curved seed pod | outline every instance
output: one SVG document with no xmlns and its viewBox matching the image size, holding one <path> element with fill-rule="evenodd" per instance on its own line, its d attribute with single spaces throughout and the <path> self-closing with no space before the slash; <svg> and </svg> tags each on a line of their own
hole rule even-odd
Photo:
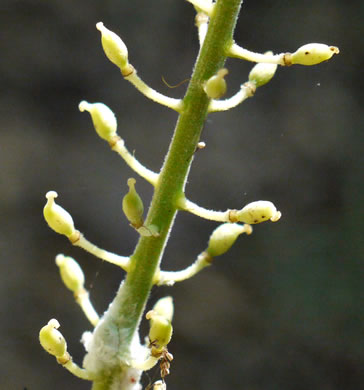
<svg viewBox="0 0 364 390">
<path fill-rule="evenodd" d="M 45 326 L 40 330 L 39 337 L 40 343 L 45 350 L 52 355 L 58 358 L 63 357 L 67 350 L 67 344 L 62 334 L 57 330 L 60 326 L 59 322 L 55 319 L 51 319 L 46 326 Z"/>
<path fill-rule="evenodd" d="M 138 194 L 135 189 L 135 185 L 136 181 L 134 178 L 129 178 L 127 182 L 129 187 L 129 191 L 124 197 L 122 203 L 122 208 L 124 213 L 131 224 L 131 225 L 137 229 L 143 226 L 144 221 L 143 220 L 143 216 L 144 208 L 142 200 Z"/>
<path fill-rule="evenodd" d="M 330 59 L 333 55 L 339 53 L 338 47 L 333 46 L 329 46 L 325 44 L 315 43 L 310 43 L 303 46 L 296 50 L 296 52 L 291 55 L 292 64 L 309 65 L 315 65 Z"/>
<path fill-rule="evenodd" d="M 249 234 L 252 232 L 252 228 L 248 225 L 242 225 L 231 223 L 225 223 L 216 228 L 211 235 L 209 240 L 208 247 L 206 251 L 211 257 L 219 256 L 223 254 L 229 250 L 236 240 L 240 234 L 245 233 Z"/>
<path fill-rule="evenodd" d="M 255 224 L 270 220 L 273 222 L 279 221 L 281 214 L 276 208 L 272 202 L 268 201 L 258 201 L 247 204 L 243 209 L 238 211 L 236 214 L 237 219 L 241 222 L 249 224 Z"/>
<path fill-rule="evenodd" d="M 218 99 L 225 95 L 227 89 L 227 85 L 224 77 L 228 74 L 228 70 L 224 68 L 218 71 L 216 75 L 213 76 L 207 80 L 204 86 L 204 90 L 208 97 L 214 99 Z"/>
<path fill-rule="evenodd" d="M 61 278 L 66 287 L 70 290 L 75 293 L 83 289 L 85 280 L 84 274 L 81 268 L 77 262 L 73 258 L 59 254 L 56 258 L 56 263 L 59 268 Z"/>
<path fill-rule="evenodd" d="M 106 141 L 110 141 L 112 137 L 116 136 L 117 126 L 117 121 L 115 116 L 113 112 L 105 104 L 101 103 L 89 103 L 85 101 L 81 101 L 79 105 L 79 110 L 82 112 L 86 111 L 90 113 L 93 124 L 96 131 L 99 136 Z"/>
<path fill-rule="evenodd" d="M 66 235 L 68 237 L 72 236 L 75 231 L 73 220 L 71 215 L 64 209 L 60 206 L 55 203 L 55 198 L 59 195 L 54 191 L 50 191 L 46 194 L 47 202 L 43 210 L 43 214 L 46 221 L 51 229 L 60 234 Z"/>
</svg>

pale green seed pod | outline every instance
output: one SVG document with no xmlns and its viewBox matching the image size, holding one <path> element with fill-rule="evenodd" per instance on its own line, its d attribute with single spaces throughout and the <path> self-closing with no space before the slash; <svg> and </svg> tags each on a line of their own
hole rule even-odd
<svg viewBox="0 0 364 390">
<path fill-rule="evenodd" d="M 243 222 L 249 224 L 255 224 L 270 220 L 273 222 L 279 221 L 281 214 L 276 208 L 272 202 L 268 201 L 255 201 L 246 205 L 243 209 L 238 211 L 236 214 L 238 221 Z"/>
<path fill-rule="evenodd" d="M 339 54 L 339 49 L 334 46 L 329 46 L 325 44 L 315 43 L 311 43 L 301 46 L 296 52 L 292 54 L 290 58 L 293 64 L 308 65 L 315 65 L 330 59 L 334 54 Z"/>
<path fill-rule="evenodd" d="M 105 104 L 101 103 L 89 103 L 85 101 L 81 101 L 79 105 L 79 110 L 82 112 L 86 111 L 90 113 L 94 127 L 98 135 L 104 140 L 109 141 L 116 135 L 117 129 L 117 122 L 116 118 L 114 114 Z"/>
<path fill-rule="evenodd" d="M 55 319 L 51 319 L 46 326 L 45 326 L 40 330 L 39 337 L 40 343 L 45 350 L 52 355 L 58 358 L 63 357 L 67 351 L 67 344 L 62 334 L 57 330 L 60 326 L 59 322 Z"/>
<path fill-rule="evenodd" d="M 151 315 L 150 322 L 149 339 L 153 346 L 158 350 L 168 345 L 172 337 L 173 329 L 171 322 L 167 319 L 157 314 Z"/>
<path fill-rule="evenodd" d="M 211 235 L 209 240 L 208 247 L 206 251 L 211 257 L 219 256 L 223 254 L 228 251 L 235 242 L 239 235 L 243 233 L 251 234 L 252 228 L 248 225 L 241 225 L 233 223 L 225 223 L 216 228 Z"/>
<path fill-rule="evenodd" d="M 124 197 L 122 203 L 122 208 L 124 213 L 132 226 L 138 229 L 142 226 L 144 222 L 143 217 L 144 208 L 142 200 L 138 194 L 135 189 L 135 185 L 136 181 L 134 178 L 129 178 L 127 182 L 129 187 L 129 191 Z"/>
<path fill-rule="evenodd" d="M 75 293 L 83 289 L 85 280 L 84 274 L 81 268 L 77 262 L 73 258 L 59 254 L 56 258 L 56 263 L 59 268 L 61 278 L 66 287 L 70 290 Z"/>
<path fill-rule="evenodd" d="M 55 203 L 55 198 L 59 195 L 54 191 L 50 191 L 46 194 L 47 202 L 43 210 L 43 214 L 46 221 L 51 229 L 60 234 L 66 235 L 67 237 L 71 237 L 75 231 L 73 220 L 71 215 L 64 209 L 60 206 Z"/>
<path fill-rule="evenodd" d="M 224 77 L 228 74 L 228 70 L 224 68 L 218 71 L 216 75 L 213 76 L 207 80 L 204 86 L 204 90 L 208 97 L 212 99 L 218 99 L 225 95 L 227 89 L 227 85 Z"/>
<path fill-rule="evenodd" d="M 129 65 L 128 62 L 128 51 L 126 46 L 119 36 L 105 27 L 102 22 L 97 22 L 96 27 L 101 33 L 101 41 L 104 52 L 108 59 L 122 70 Z"/>
<path fill-rule="evenodd" d="M 256 87 L 260 87 L 269 82 L 273 77 L 275 73 L 277 68 L 277 64 L 261 63 L 257 63 L 252 69 L 249 74 L 249 81 L 253 82 L 256 86 Z M 274 54 L 270 51 L 271 52 L 269 52 L 264 53 L 270 55 Z"/>
<path fill-rule="evenodd" d="M 157 301 L 153 308 L 153 312 L 157 313 L 156 314 L 161 316 L 171 322 L 173 317 L 174 310 L 173 299 L 170 295 L 166 297 L 162 298 Z"/>
</svg>

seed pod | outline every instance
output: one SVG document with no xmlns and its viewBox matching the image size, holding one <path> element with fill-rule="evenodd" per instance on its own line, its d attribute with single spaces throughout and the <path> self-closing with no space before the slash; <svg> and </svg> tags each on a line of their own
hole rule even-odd
<svg viewBox="0 0 364 390">
<path fill-rule="evenodd" d="M 204 86 L 204 90 L 208 97 L 212 99 L 218 99 L 225 95 L 227 89 L 227 85 L 225 80 L 224 77 L 228 74 L 228 70 L 224 68 L 218 71 L 216 75 L 213 76 L 207 80 Z"/>
<path fill-rule="evenodd" d="M 94 127 L 98 135 L 103 139 L 107 141 L 110 141 L 112 137 L 116 136 L 117 126 L 117 122 L 116 118 L 114 114 L 105 104 L 101 103 L 89 103 L 85 101 L 81 101 L 79 105 L 79 109 L 81 112 L 86 111 L 90 113 Z"/>
<path fill-rule="evenodd" d="M 258 201 L 247 204 L 243 209 L 238 211 L 236 214 L 237 219 L 241 222 L 249 224 L 255 224 L 270 220 L 273 222 L 279 221 L 281 214 L 276 208 L 272 202 L 268 201 Z"/>
<path fill-rule="evenodd" d="M 55 319 L 51 319 L 46 326 L 45 326 L 40 330 L 39 337 L 40 343 L 45 350 L 52 355 L 58 358 L 63 357 L 67 350 L 67 344 L 62 334 L 57 330 L 60 326 L 59 322 Z"/>
<path fill-rule="evenodd" d="M 128 66 L 128 51 L 126 46 L 119 36 L 105 27 L 101 21 L 96 24 L 96 28 L 101 32 L 101 41 L 104 52 L 108 59 L 122 70 L 123 69 Z"/>
<path fill-rule="evenodd" d="M 248 225 L 242 225 L 231 223 L 225 223 L 216 228 L 211 235 L 209 240 L 208 247 L 206 251 L 212 257 L 220 256 L 229 250 L 236 240 L 240 234 L 244 233 L 251 234 L 251 227 Z"/>
<path fill-rule="evenodd" d="M 64 209 L 60 206 L 55 203 L 55 198 L 59 195 L 54 191 L 50 191 L 46 194 L 47 202 L 43 210 L 43 214 L 46 221 L 51 229 L 60 234 L 66 235 L 68 237 L 72 236 L 75 231 L 73 220 L 71 215 Z"/>
<path fill-rule="evenodd" d="M 315 43 L 312 43 L 301 46 L 296 52 L 291 55 L 292 64 L 309 65 L 315 65 L 330 59 L 334 54 L 339 54 L 339 49 L 334 46 L 329 46 L 325 44 Z"/>
<path fill-rule="evenodd" d="M 265 84 L 269 82 L 273 77 L 275 73 L 277 68 L 277 64 L 261 63 L 257 63 L 252 69 L 249 74 L 249 81 L 253 82 L 256 86 L 256 87 L 260 87 Z M 266 52 L 265 54 L 271 55 L 274 53 L 270 52 Z"/>
<path fill-rule="evenodd" d="M 153 314 L 150 318 L 150 323 L 149 338 L 151 342 L 156 349 L 159 350 L 166 346 L 170 342 L 173 332 L 173 328 L 171 322 L 167 319 L 162 316 L 157 314 Z"/>
<path fill-rule="evenodd" d="M 66 287 L 75 293 L 83 288 L 85 280 L 84 274 L 81 268 L 77 262 L 73 258 L 59 254 L 56 258 L 56 263 L 59 268 L 61 278 Z"/>
<path fill-rule="evenodd" d="M 143 216 L 144 208 L 142 200 L 138 194 L 135 189 L 135 185 L 136 181 L 134 178 L 129 178 L 127 182 L 129 187 L 129 191 L 124 197 L 122 203 L 122 208 L 124 213 L 131 224 L 131 225 L 137 229 L 143 226 L 144 221 L 143 220 Z"/>
</svg>

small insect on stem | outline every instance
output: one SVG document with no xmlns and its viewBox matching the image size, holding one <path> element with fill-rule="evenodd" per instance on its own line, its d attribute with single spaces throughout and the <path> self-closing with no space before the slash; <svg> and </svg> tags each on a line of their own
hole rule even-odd
<svg viewBox="0 0 364 390">
<path fill-rule="evenodd" d="M 149 346 L 151 348 L 151 352 L 152 356 L 153 356 L 160 359 L 160 374 L 163 381 L 164 381 L 165 376 L 169 375 L 170 373 L 170 364 L 173 359 L 173 355 L 168 351 L 167 347 L 163 347 L 162 349 L 158 349 L 156 343 L 156 341 L 150 341 Z"/>
</svg>

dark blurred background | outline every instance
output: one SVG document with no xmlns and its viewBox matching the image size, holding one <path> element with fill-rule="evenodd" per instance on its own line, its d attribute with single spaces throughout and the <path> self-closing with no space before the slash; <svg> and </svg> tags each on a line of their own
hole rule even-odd
<svg viewBox="0 0 364 390">
<path fill-rule="evenodd" d="M 304 43 L 319 42 L 338 45 L 342 53 L 319 66 L 280 68 L 273 80 L 242 105 L 229 112 L 209 116 L 202 138 L 208 146 L 196 155 L 186 190 L 188 198 L 206 207 L 215 209 L 238 208 L 259 198 L 273 201 L 284 214 L 280 222 L 257 225 L 252 236 L 240 238 L 231 251 L 198 276 L 172 288 L 154 288 L 148 308 L 161 296 L 172 293 L 175 301 L 174 336 L 169 348 L 175 357 L 167 384 L 169 389 L 221 390 L 235 388 L 245 390 L 357 390 L 363 382 L 363 285 L 362 281 L 364 238 L 363 123 L 361 110 L 363 102 L 363 1 L 319 0 L 314 1 L 284 0 L 245 0 L 235 36 L 236 41 L 252 51 L 293 51 Z M 83 331 L 91 328 L 66 288 L 62 285 L 53 259 L 60 252 L 75 257 L 86 272 L 87 286 L 97 310 L 102 313 L 114 295 L 124 274 L 68 243 L 66 239 L 50 230 L 41 216 L 47 190 L 57 190 L 59 203 L 72 213 L 77 227 L 95 244 L 124 255 L 131 254 L 138 238 L 121 213 L 121 200 L 127 189 L 126 180 L 135 174 L 94 132 L 89 115 L 78 111 L 80 100 L 105 102 L 117 115 L 120 134 L 141 162 L 159 171 L 176 121 L 175 113 L 142 97 L 104 56 L 95 24 L 99 21 L 122 36 L 129 48 L 130 60 L 147 83 L 169 96 L 182 97 L 187 84 L 171 90 L 161 81 L 162 76 L 172 85 L 188 78 L 198 50 L 193 7 L 184 0 L 106 0 L 102 1 L 80 0 L 0 0 L 0 118 L 0 216 L 1 220 L 0 253 L 1 296 L 0 307 L 0 366 L 1 390 L 87 390 L 91 385 L 73 377 L 39 347 L 38 331 L 50 318 L 57 317 L 75 361 L 81 363 L 84 352 L 79 340 Z M 216 224 L 180 212 L 163 260 L 164 269 L 175 270 L 188 266 L 203 249 Z M 245 82 L 252 64 L 236 60 L 227 61 L 230 96 Z M 137 188 L 147 205 L 152 195 L 151 185 L 138 178 Z M 149 374 L 157 380 L 158 370 Z"/>
</svg>

